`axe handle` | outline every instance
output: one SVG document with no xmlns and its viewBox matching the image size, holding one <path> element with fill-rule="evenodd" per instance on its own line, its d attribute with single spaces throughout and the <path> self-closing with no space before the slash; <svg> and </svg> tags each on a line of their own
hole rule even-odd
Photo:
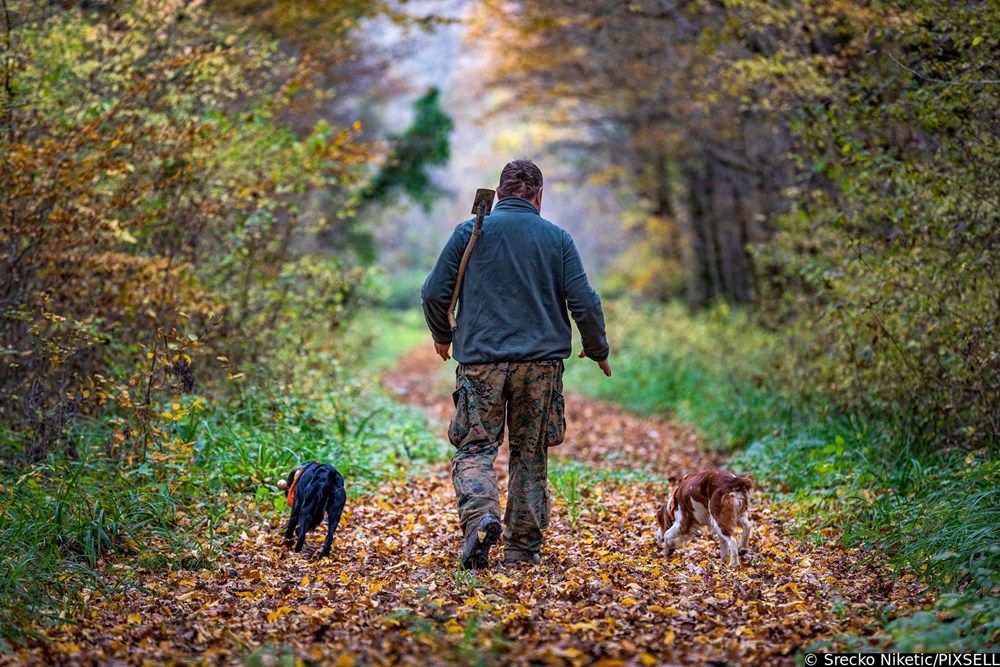
<svg viewBox="0 0 1000 667">
<path fill-rule="evenodd" d="M 456 330 L 458 325 L 455 312 L 468 262 L 475 245 L 481 232 L 484 215 L 485 215 L 484 206 L 481 205 L 476 214 L 476 221 L 469 241 L 461 259 L 457 274 L 457 278 L 447 315 L 452 332 Z"/>
</svg>

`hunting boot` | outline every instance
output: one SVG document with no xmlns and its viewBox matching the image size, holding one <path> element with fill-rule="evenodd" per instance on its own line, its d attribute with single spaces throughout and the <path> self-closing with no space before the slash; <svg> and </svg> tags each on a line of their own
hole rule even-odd
<svg viewBox="0 0 1000 667">
<path fill-rule="evenodd" d="M 485 569 L 488 565 L 488 557 L 490 548 L 497 542 L 502 531 L 501 523 L 496 517 L 486 515 L 465 539 L 460 558 L 461 565 L 465 569 Z"/>
</svg>

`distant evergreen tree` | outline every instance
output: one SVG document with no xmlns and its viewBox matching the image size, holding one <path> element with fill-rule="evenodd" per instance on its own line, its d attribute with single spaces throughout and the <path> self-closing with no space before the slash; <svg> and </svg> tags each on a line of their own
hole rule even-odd
<svg viewBox="0 0 1000 667">
<path fill-rule="evenodd" d="M 362 203 L 371 202 L 387 203 L 401 190 L 427 212 L 434 201 L 443 192 L 432 185 L 427 172 L 428 167 L 446 164 L 450 157 L 449 137 L 453 129 L 453 120 L 440 106 L 440 94 L 438 88 L 432 87 L 414 103 L 416 115 L 413 123 L 402 135 L 392 138 L 393 148 L 388 158 L 362 195 Z"/>
</svg>

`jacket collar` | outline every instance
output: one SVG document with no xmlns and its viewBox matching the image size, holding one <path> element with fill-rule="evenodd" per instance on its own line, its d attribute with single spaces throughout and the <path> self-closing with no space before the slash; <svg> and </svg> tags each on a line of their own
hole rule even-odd
<svg viewBox="0 0 1000 667">
<path fill-rule="evenodd" d="M 507 196 L 497 202 L 493 210 L 501 210 L 505 209 L 516 210 L 525 210 L 539 215 L 539 213 L 532 203 L 525 199 L 513 196 Z"/>
</svg>

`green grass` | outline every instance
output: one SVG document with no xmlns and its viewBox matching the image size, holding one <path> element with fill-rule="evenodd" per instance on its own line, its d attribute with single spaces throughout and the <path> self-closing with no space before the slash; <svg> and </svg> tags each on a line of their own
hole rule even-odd
<svg viewBox="0 0 1000 667">
<path fill-rule="evenodd" d="M 260 480 L 281 478 L 294 466 L 310 460 L 330 462 L 351 481 L 349 493 L 367 493 L 386 479 L 405 475 L 412 465 L 442 460 L 447 457 L 446 443 L 429 432 L 421 411 L 394 402 L 380 391 L 371 390 L 357 396 L 316 398 L 291 395 L 253 400 L 243 409 L 232 411 L 226 410 L 202 418 L 193 449 L 195 466 L 216 468 L 215 473 L 227 487 L 240 491 L 252 491 Z"/>
<path fill-rule="evenodd" d="M 789 434 L 762 438 L 730 462 L 734 467 L 745 469 L 767 481 L 774 496 L 804 509 L 802 520 L 818 519 L 841 530 L 845 542 L 888 560 L 932 588 L 943 592 L 933 609 L 889 622 L 884 629 L 898 651 L 966 651 L 995 646 L 1000 636 L 1000 551 L 996 538 L 1000 515 L 1000 460 L 983 452 L 971 454 L 961 451 L 934 453 L 914 444 L 893 441 L 889 433 L 842 418 Z"/>
<path fill-rule="evenodd" d="M 802 525 L 833 525 L 842 532 L 844 541 L 915 575 L 942 595 L 932 610 L 885 622 L 885 635 L 896 650 L 973 650 L 996 646 L 1000 634 L 1000 554 L 996 531 L 1000 523 L 1000 460 L 996 449 L 935 451 L 894 434 L 893 425 L 848 415 L 836 416 L 815 392 L 784 385 L 785 367 L 792 358 L 789 342 L 755 324 L 750 314 L 722 307 L 695 315 L 680 306 L 641 306 L 621 301 L 607 307 L 614 376 L 609 381 L 586 366 L 568 363 L 567 384 L 583 392 L 619 403 L 638 412 L 672 417 L 696 426 L 712 446 L 736 451 L 728 466 L 754 474 L 773 498 L 797 507 Z M 552 473 L 557 490 L 571 508 L 578 504 L 579 470 L 570 467 Z M 808 403 L 800 396 L 814 394 Z"/>
<path fill-rule="evenodd" d="M 40 466 L 0 468 L 0 631 L 0 651 L 31 638 L 33 621 L 45 625 L 72 616 L 79 610 L 81 589 L 115 585 L 100 566 L 105 560 L 127 557 L 146 570 L 211 567 L 226 545 L 228 531 L 218 531 L 219 526 L 249 512 L 257 519 L 272 518 L 285 509 L 284 496 L 275 485 L 295 466 L 313 459 L 332 463 L 346 476 L 350 495 L 369 493 L 387 479 L 409 475 L 424 464 L 448 458 L 448 444 L 428 431 L 423 413 L 396 403 L 375 388 L 345 383 L 312 393 L 269 393 L 263 388 L 248 388 L 239 407 L 184 400 L 187 417 L 166 427 L 170 438 L 140 454 L 138 449 L 110 457 L 104 447 L 112 432 L 108 421 L 98 421 L 74 430 L 78 459 L 52 458 Z"/>
<path fill-rule="evenodd" d="M 406 355 L 420 348 L 429 351 L 433 349 L 433 342 L 419 308 L 407 310 L 396 310 L 384 307 L 377 307 L 361 313 L 351 324 L 346 337 L 353 342 L 348 356 L 356 360 L 355 373 L 371 375 L 385 371 Z M 450 393 L 453 389 L 457 362 L 452 360 L 438 364 L 438 370 L 429 380 L 428 392 Z"/>
<path fill-rule="evenodd" d="M 362 361 L 367 370 L 381 370 L 393 364 L 400 355 L 422 345 L 432 346 L 432 340 L 424 322 L 420 309 L 397 310 L 386 308 L 372 308 L 361 313 L 353 320 L 344 336 L 351 348 L 350 357 Z"/>
<path fill-rule="evenodd" d="M 199 548 L 196 542 L 181 543 L 171 530 L 180 498 L 159 486 L 138 482 L 136 477 L 107 462 L 83 458 L 75 461 L 53 461 L 24 470 L 5 470 L 0 493 L 0 594 L 0 649 L 9 649 L 10 644 L 31 635 L 31 622 L 36 619 L 54 622 L 73 607 L 81 587 L 100 587 L 101 580 L 96 571 L 99 564 L 110 556 L 134 555 L 138 552 L 141 536 L 156 533 L 175 545 L 179 552 Z"/>
<path fill-rule="evenodd" d="M 681 305 L 653 306 L 621 301 L 606 305 L 613 376 L 606 379 L 595 370 L 593 363 L 574 360 L 567 364 L 566 382 L 568 386 L 598 398 L 614 401 L 640 414 L 670 417 L 696 426 L 714 447 L 725 450 L 742 446 L 767 432 L 770 425 L 789 418 L 791 409 L 775 379 L 784 360 L 779 337 L 755 324 L 748 313 L 722 306 L 694 317 Z"/>
<path fill-rule="evenodd" d="M 610 469 L 598 468 L 586 463 L 558 457 L 552 457 L 549 462 L 548 479 L 556 495 L 566 506 L 571 526 L 575 527 L 585 510 L 595 503 L 590 493 L 596 484 L 610 481 L 620 484 L 651 482 L 660 483 L 665 488 L 668 484 L 668 480 L 646 468 L 640 469 Z"/>
<path fill-rule="evenodd" d="M 370 493 L 386 480 L 414 473 L 427 463 L 446 460 L 451 452 L 442 435 L 430 432 L 423 412 L 397 403 L 375 384 L 376 374 L 406 350 L 429 342 L 419 311 L 373 309 L 362 312 L 332 338 L 327 329 L 301 333 L 308 344 L 289 344 L 272 351 L 267 368 L 250 369 L 242 383 L 212 388 L 210 395 L 171 400 L 151 413 L 166 412 L 183 417 L 159 419 L 152 425 L 165 431 L 148 446 L 136 442 L 136 427 L 123 439 L 111 413 L 80 422 L 66 435 L 75 442 L 76 459 L 52 456 L 41 465 L 26 467 L 14 464 L 25 434 L 0 431 L 0 652 L 33 636 L 33 622 L 45 625 L 73 616 L 79 609 L 82 589 L 116 585 L 100 567 L 105 560 L 128 557 L 142 570 L 210 567 L 227 543 L 229 531 L 218 530 L 223 523 L 251 514 L 259 521 L 285 511 L 284 494 L 275 486 L 295 466 L 314 459 L 334 464 L 348 480 L 348 493 L 353 496 Z"/>
</svg>

